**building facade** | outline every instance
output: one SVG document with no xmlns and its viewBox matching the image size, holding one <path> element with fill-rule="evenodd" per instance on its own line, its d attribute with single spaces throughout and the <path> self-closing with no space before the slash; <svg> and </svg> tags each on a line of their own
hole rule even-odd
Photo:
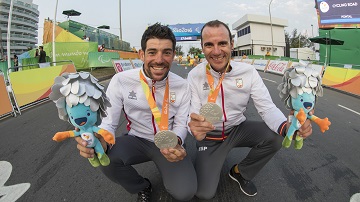
<svg viewBox="0 0 360 202">
<path fill-rule="evenodd" d="M 10 32 L 10 48 L 11 58 L 14 54 L 18 55 L 30 49 L 34 48 L 37 43 L 38 28 L 39 16 L 38 5 L 34 4 L 32 0 L 13 0 L 13 4 L 12 17 Z M 1 40 L 0 48 L 0 52 L 1 56 L 6 55 L 7 49 L 7 35 L 8 23 L 10 8 L 11 0 L 0 0 L 0 42 Z"/>
<path fill-rule="evenodd" d="M 274 18 L 273 16 L 270 23 L 270 16 L 264 16 L 251 14 L 247 14 L 237 21 L 232 25 L 232 29 L 236 31 L 234 49 L 233 56 L 240 56 L 244 54 L 249 55 L 266 55 L 281 56 L 285 56 L 286 45 L 285 40 L 285 32 L 284 28 L 288 26 L 288 22 L 286 19 Z"/>
</svg>

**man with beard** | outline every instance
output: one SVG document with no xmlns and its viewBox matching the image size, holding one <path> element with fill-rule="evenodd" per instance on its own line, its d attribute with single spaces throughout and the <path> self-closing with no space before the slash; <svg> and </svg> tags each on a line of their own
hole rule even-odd
<svg viewBox="0 0 360 202">
<path fill-rule="evenodd" d="M 187 133 L 187 120 L 190 103 L 189 87 L 186 80 L 171 72 L 170 68 L 175 55 L 175 49 L 176 41 L 171 29 L 166 26 L 157 23 L 148 27 L 142 37 L 140 55 L 141 59 L 144 63 L 143 67 L 118 73 L 111 80 L 107 89 L 107 95 L 112 106 L 107 109 L 108 116 L 102 120 L 102 124 L 98 127 L 105 129 L 114 134 L 118 126 L 121 112 L 123 111 L 128 121 L 127 127 L 128 131 L 126 135 L 117 137 L 115 145 L 108 145 L 98 136 L 101 141 L 106 152 L 110 159 L 110 165 L 100 169 L 112 181 L 119 184 L 130 193 L 138 193 L 138 201 L 150 201 L 150 195 L 152 190 L 150 181 L 139 174 L 131 165 L 150 161 L 154 162 L 159 170 L 166 190 L 177 200 L 190 200 L 196 192 L 197 184 L 196 173 L 190 158 L 183 146 Z M 158 149 L 154 136 L 158 135 L 160 131 L 171 131 L 175 138 L 175 146 Z M 85 147 L 87 143 L 80 138 L 76 138 L 81 156 L 91 159 L 94 155 L 93 149 Z"/>
<path fill-rule="evenodd" d="M 249 196 L 257 195 L 257 189 L 251 181 L 281 147 L 283 138 L 286 133 L 287 123 L 286 118 L 273 102 L 267 89 L 257 71 L 252 65 L 231 61 L 231 51 L 234 45 L 231 33 L 227 25 L 220 21 L 214 20 L 205 24 L 201 31 L 201 43 L 202 49 L 208 63 L 202 63 L 195 67 L 188 75 L 188 79 L 192 95 L 190 111 L 189 130 L 197 141 L 197 147 L 195 167 L 198 180 L 198 187 L 196 196 L 201 199 L 210 199 L 214 197 L 216 192 L 222 167 L 226 157 L 232 148 L 241 147 L 247 147 L 252 148 L 247 156 L 238 164 L 233 165 L 229 173 L 229 177 L 238 183 L 242 192 Z M 244 113 L 251 97 L 255 106 L 263 121 L 247 121 Z M 305 138 L 312 133 L 310 122 L 308 119 L 298 132 L 298 136 Z"/>
</svg>

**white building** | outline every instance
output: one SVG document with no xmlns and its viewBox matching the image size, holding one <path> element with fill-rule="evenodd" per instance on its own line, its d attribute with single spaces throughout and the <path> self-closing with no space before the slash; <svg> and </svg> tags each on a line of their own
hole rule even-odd
<svg viewBox="0 0 360 202">
<path fill-rule="evenodd" d="M 13 6 L 11 26 L 10 41 L 10 48 L 11 58 L 14 54 L 18 55 L 28 50 L 28 48 L 34 48 L 37 43 L 38 28 L 39 16 L 38 5 L 34 4 L 32 0 L 13 0 Z M 11 0 L 0 0 L 0 43 L 0 54 L 6 55 L 7 47 L 7 37 L 8 21 L 10 9 Z"/>
<path fill-rule="evenodd" d="M 290 57 L 302 60 L 316 60 L 316 56 L 315 51 L 314 51 L 310 48 L 304 47 L 306 48 L 290 48 Z"/>
<path fill-rule="evenodd" d="M 234 44 L 234 56 L 240 56 L 244 54 L 249 55 L 266 55 L 267 53 L 274 56 L 284 56 L 286 44 L 285 43 L 285 32 L 284 28 L 288 26 L 288 21 L 285 19 L 276 18 L 272 17 L 270 22 L 270 16 L 264 16 L 251 14 L 247 14 L 232 25 L 232 29 L 237 31 L 236 38 L 236 44 Z"/>
</svg>

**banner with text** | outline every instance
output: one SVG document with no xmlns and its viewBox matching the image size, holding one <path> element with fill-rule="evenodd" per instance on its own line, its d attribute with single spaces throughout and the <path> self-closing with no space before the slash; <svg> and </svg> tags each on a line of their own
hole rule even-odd
<svg viewBox="0 0 360 202">
<path fill-rule="evenodd" d="M 267 66 L 266 71 L 266 72 L 270 72 L 283 75 L 284 73 L 284 72 L 288 66 L 288 61 L 282 61 L 274 60 L 270 60 Z"/>
<path fill-rule="evenodd" d="M 196 36 L 200 36 L 200 34 L 201 30 L 204 25 L 204 23 L 196 23 L 194 24 L 182 24 L 168 25 L 168 26 L 173 32 L 176 38 L 177 37 Z"/>
<path fill-rule="evenodd" d="M 131 60 L 132 64 L 134 68 L 142 68 L 143 64 L 143 62 L 142 61 L 137 59 L 138 60 Z"/>
<path fill-rule="evenodd" d="M 263 60 L 255 59 L 253 63 L 253 66 L 258 70 L 264 71 L 265 70 L 267 65 L 268 65 L 269 61 L 270 60 Z"/>
<path fill-rule="evenodd" d="M 13 111 L 11 102 L 9 96 L 9 95 L 6 88 L 4 76 L 1 72 L 0 74 L 0 104 L 1 102 L 0 109 L 0 117 L 7 114 L 11 113 Z"/>
<path fill-rule="evenodd" d="M 240 61 L 248 64 L 251 64 L 252 66 L 254 59 L 243 59 Z"/>
<path fill-rule="evenodd" d="M 117 73 L 128 70 L 133 69 L 133 68 L 132 64 L 130 60 L 113 60 L 113 65 L 116 72 Z"/>
<path fill-rule="evenodd" d="M 55 66 L 45 68 L 41 68 L 33 69 L 25 71 L 19 71 L 10 73 L 9 75 L 11 82 L 16 101 L 20 107 L 42 99 L 47 98 L 51 91 L 51 87 L 54 83 L 54 79 L 58 76 L 65 72 L 76 72 L 75 67 L 72 63 L 67 65 Z"/>
<path fill-rule="evenodd" d="M 56 61 L 66 60 L 70 60 L 73 61 L 74 65 L 75 65 L 76 69 L 88 69 L 89 67 L 88 60 L 88 56 L 89 52 L 97 52 L 97 43 L 95 42 L 85 42 L 87 43 L 81 42 L 56 42 L 55 46 L 56 50 Z M 49 43 L 44 45 L 44 49 L 48 57 L 52 58 L 52 43 Z"/>
</svg>

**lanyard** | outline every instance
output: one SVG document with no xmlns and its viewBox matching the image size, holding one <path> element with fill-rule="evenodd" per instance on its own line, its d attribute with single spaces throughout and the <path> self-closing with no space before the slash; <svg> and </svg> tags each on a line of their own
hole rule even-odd
<svg viewBox="0 0 360 202">
<path fill-rule="evenodd" d="M 160 112 L 153 97 L 150 92 L 150 88 L 145 77 L 142 72 L 143 71 L 139 71 L 141 84 L 146 97 L 150 108 L 155 120 L 161 132 L 163 130 L 168 130 L 168 122 L 169 102 L 169 84 L 168 77 L 166 80 L 166 86 L 163 101 L 162 109 L 162 113 L 160 115 Z"/>
<path fill-rule="evenodd" d="M 214 79 L 212 75 L 211 76 L 210 67 L 211 69 L 209 62 L 206 66 L 206 73 L 208 82 L 210 87 L 210 91 L 208 97 L 208 102 L 210 102 L 215 103 L 220 89 L 220 87 L 227 71 L 229 67 L 230 63 L 229 61 L 228 63 L 224 73 L 222 74 L 216 87 L 214 89 Z"/>
</svg>

